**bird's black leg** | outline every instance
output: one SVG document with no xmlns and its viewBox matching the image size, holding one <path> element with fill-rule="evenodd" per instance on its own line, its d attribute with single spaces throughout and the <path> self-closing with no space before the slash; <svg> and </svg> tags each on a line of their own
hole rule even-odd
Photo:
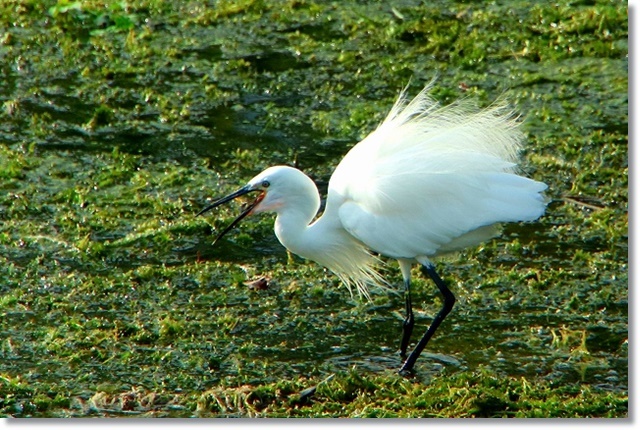
<svg viewBox="0 0 640 430">
<path fill-rule="evenodd" d="M 406 311 L 406 317 L 404 321 L 402 326 L 403 332 L 401 343 L 400 352 L 402 359 L 406 359 L 406 353 L 407 349 L 413 329 L 414 325 L 414 316 L 412 311 L 412 307 L 410 289 L 410 280 L 406 279 L 405 282 L 405 289 Z"/>
<path fill-rule="evenodd" d="M 423 271 L 427 273 L 434 282 L 443 296 L 444 299 L 442 308 L 434 319 L 431 325 L 425 333 L 399 371 L 401 373 L 407 373 L 412 371 L 417 359 L 439 326 L 452 309 L 455 303 L 455 297 L 441 278 L 437 274 L 433 265 L 431 264 L 425 264 L 423 267 Z"/>
</svg>

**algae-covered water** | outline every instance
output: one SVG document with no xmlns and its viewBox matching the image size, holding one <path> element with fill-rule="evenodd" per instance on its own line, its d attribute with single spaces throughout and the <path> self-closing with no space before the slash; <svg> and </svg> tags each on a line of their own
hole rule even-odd
<svg viewBox="0 0 640 430">
<path fill-rule="evenodd" d="M 281 417 L 624 417 L 628 415 L 628 33 L 626 4 L 615 1 L 537 2 L 340 2 L 304 1 L 15 1 L 0 3 L 0 415 L 10 417 L 163 416 L 181 417 L 256 416 Z M 251 217 L 213 247 L 216 230 L 225 227 L 241 209 L 237 203 L 201 218 L 194 215 L 215 198 L 234 190 L 273 163 L 295 165 L 311 176 L 324 193 L 332 170 L 349 148 L 378 125 L 405 84 L 413 95 L 435 77 L 434 96 L 444 104 L 467 96 L 483 107 L 502 96 L 520 113 L 527 140 L 521 168 L 526 175 L 548 184 L 548 212 L 536 223 L 506 225 L 501 238 L 437 261 L 436 267 L 459 300 L 407 378 L 397 375 L 404 300 L 401 294 L 375 293 L 370 303 L 351 296 L 338 279 L 318 266 L 288 254 L 274 238 L 271 215 Z M 417 338 L 442 305 L 436 288 L 416 270 L 413 295 Z M 384 276 L 400 287 L 401 275 L 391 260 Z"/>
</svg>

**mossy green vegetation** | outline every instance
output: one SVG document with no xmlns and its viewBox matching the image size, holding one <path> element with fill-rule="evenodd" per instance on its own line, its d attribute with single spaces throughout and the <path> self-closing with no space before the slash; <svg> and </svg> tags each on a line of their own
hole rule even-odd
<svg viewBox="0 0 640 430">
<path fill-rule="evenodd" d="M 17 0 L 0 3 L 0 221 L 0 413 L 9 417 L 158 416 L 185 417 L 626 417 L 628 413 L 628 95 L 627 5 L 618 1 L 510 2 L 405 2 L 397 6 L 368 2 L 349 4 L 305 0 L 212 2 Z M 549 185 L 549 210 L 538 223 L 506 225 L 501 238 L 438 261 L 438 269 L 460 300 L 417 364 L 414 377 L 399 377 L 398 347 L 403 306 L 401 295 L 375 293 L 370 302 L 357 299 L 319 266 L 288 255 L 273 236 L 270 216 L 254 217 L 213 247 L 213 232 L 230 221 L 239 206 L 225 208 L 206 218 L 193 216 L 212 198 L 230 192 L 270 164 L 298 165 L 325 189 L 334 166 L 352 145 L 377 126 L 405 84 L 412 95 L 437 75 L 434 95 L 444 103 L 470 96 L 482 107 L 503 96 L 520 112 L 527 141 L 521 169 L 528 175 Z M 428 325 L 441 303 L 435 287 L 416 272 L 414 305 L 418 329 Z M 393 262 L 384 273 L 391 282 L 401 283 Z"/>
</svg>

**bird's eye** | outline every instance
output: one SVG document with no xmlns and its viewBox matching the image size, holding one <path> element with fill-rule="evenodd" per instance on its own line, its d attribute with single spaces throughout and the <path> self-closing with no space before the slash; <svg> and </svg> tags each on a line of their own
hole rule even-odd
<svg viewBox="0 0 640 430">
<path fill-rule="evenodd" d="M 263 181 L 261 185 L 262 185 L 263 188 L 268 188 L 270 186 L 270 182 L 268 181 Z"/>
</svg>

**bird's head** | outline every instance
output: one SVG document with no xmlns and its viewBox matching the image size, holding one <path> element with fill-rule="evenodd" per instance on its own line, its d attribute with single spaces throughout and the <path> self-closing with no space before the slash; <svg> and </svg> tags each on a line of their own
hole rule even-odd
<svg viewBox="0 0 640 430">
<path fill-rule="evenodd" d="M 302 210 L 311 214 L 310 219 L 318 212 L 320 201 L 316 186 L 311 179 L 299 170 L 288 166 L 274 166 L 265 170 L 250 180 L 245 186 L 230 194 L 215 201 L 209 206 L 200 211 L 197 216 L 205 213 L 223 204 L 249 193 L 256 193 L 257 197 L 251 202 L 233 222 L 218 235 L 216 241 L 237 225 L 243 219 L 251 214 L 270 211 L 279 213 L 286 208 Z"/>
</svg>

